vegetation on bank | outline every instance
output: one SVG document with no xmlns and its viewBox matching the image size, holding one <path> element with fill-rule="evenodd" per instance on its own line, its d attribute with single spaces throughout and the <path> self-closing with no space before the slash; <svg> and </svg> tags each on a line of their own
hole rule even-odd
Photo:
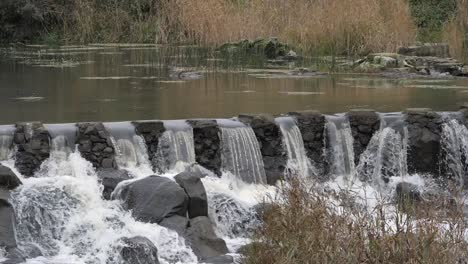
<svg viewBox="0 0 468 264">
<path fill-rule="evenodd" d="M 342 192 L 333 200 L 310 186 L 294 179 L 290 186 L 284 188 L 282 194 L 262 213 L 263 225 L 258 229 L 254 242 L 242 250 L 246 255 L 245 263 L 279 263 L 286 264 L 309 263 L 465 263 L 468 259 L 468 243 L 465 239 L 467 224 L 464 219 L 462 208 L 455 202 L 435 202 L 425 205 L 421 202 L 417 204 L 408 199 L 401 199 L 399 210 L 392 210 L 387 201 L 379 202 L 372 211 L 367 210 L 365 205 L 353 202 L 357 195 L 352 193 Z"/>
<path fill-rule="evenodd" d="M 115 42 L 172 43 L 194 43 L 205 45 L 216 46 L 226 42 L 275 36 L 291 45 L 314 54 L 365 54 L 371 52 L 394 51 L 398 46 L 412 44 L 417 40 L 426 41 L 449 41 L 458 56 L 466 45 L 468 0 L 296 0 L 292 1 L 272 0 L 79 0 L 72 1 L 58 0 L 5 0 L 0 3 L 0 37 L 3 42 L 37 42 L 74 44 L 76 43 Z"/>
</svg>

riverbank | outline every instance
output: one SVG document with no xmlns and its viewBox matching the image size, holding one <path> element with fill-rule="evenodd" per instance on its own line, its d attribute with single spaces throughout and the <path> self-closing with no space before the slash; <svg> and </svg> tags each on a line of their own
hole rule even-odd
<svg viewBox="0 0 468 264">
<path fill-rule="evenodd" d="M 366 55 L 373 52 L 395 52 L 398 47 L 413 44 L 417 39 L 426 42 L 450 42 L 451 53 L 460 60 L 465 56 L 467 26 L 466 15 L 468 5 L 466 0 L 450 0 L 438 1 L 434 4 L 430 1 L 402 0 L 387 2 L 380 1 L 348 0 L 344 1 L 302 0 L 294 2 L 254 0 L 246 1 L 222 1 L 218 0 L 200 1 L 187 0 L 167 1 L 158 0 L 112 1 L 83 0 L 68 2 L 39 0 L 32 3 L 24 0 L 16 1 L 9 0 L 0 4 L 0 42 L 44 43 L 48 45 L 120 42 L 149 43 L 189 43 L 212 47 L 217 47 L 224 43 L 238 41 L 242 39 L 255 39 L 275 36 L 304 53 L 311 55 Z"/>
</svg>

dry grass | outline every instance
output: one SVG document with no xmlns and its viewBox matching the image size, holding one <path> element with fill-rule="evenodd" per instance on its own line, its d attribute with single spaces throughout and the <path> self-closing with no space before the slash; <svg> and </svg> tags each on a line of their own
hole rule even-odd
<svg viewBox="0 0 468 264">
<path fill-rule="evenodd" d="M 407 0 L 295 0 L 289 1 L 275 0 L 109 0 L 77 0 L 71 3 L 71 10 L 60 12 L 65 39 L 70 42 L 150 42 L 154 43 L 179 42 L 190 42 L 206 45 L 216 46 L 226 42 L 275 36 L 298 48 L 318 54 L 358 54 L 370 52 L 394 51 L 398 46 L 411 43 L 415 40 L 416 29 L 412 20 Z M 60 4 L 56 4 L 55 10 L 60 10 Z"/>
<path fill-rule="evenodd" d="M 398 46 L 411 43 L 415 40 L 416 29 L 412 20 L 408 3 L 406 0 L 296 0 L 292 1 L 272 0 L 239 0 L 235 1 L 217 0 L 176 0 L 180 11 L 180 21 L 192 40 L 205 44 L 217 45 L 225 42 L 274 36 L 305 50 L 317 53 L 353 54 L 382 51 L 394 51 Z"/>
<path fill-rule="evenodd" d="M 383 205 L 376 208 L 371 214 L 355 208 L 341 208 L 341 212 L 337 213 L 336 207 L 331 206 L 330 201 L 318 192 L 308 188 L 302 183 L 294 181 L 291 188 L 284 189 L 283 193 L 270 209 L 263 214 L 264 223 L 257 233 L 255 241 L 247 251 L 246 263 L 280 263 L 284 264 L 309 263 L 462 263 L 468 262 L 468 245 L 464 238 L 464 231 L 467 226 L 460 211 L 453 209 L 452 214 L 444 214 L 445 219 L 429 215 L 426 207 L 422 213 L 426 218 L 416 219 L 411 216 L 397 211 L 390 218 Z M 448 223 L 445 230 L 440 228 L 440 223 L 444 221 Z"/>
<path fill-rule="evenodd" d="M 464 61 L 468 63 L 468 0 L 458 0 L 458 10 L 456 16 L 452 18 L 448 24 L 447 24 L 444 36 L 445 40 L 450 44 L 451 52 L 450 50 L 452 56 L 460 60 Z"/>
</svg>

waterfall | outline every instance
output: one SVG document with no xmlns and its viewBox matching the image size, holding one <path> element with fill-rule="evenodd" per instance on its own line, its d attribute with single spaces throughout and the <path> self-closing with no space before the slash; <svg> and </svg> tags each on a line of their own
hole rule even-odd
<svg viewBox="0 0 468 264">
<path fill-rule="evenodd" d="M 155 224 L 143 223 L 135 220 L 130 213 L 122 209 L 119 202 L 101 200 L 102 188 L 92 164 L 82 158 L 78 151 L 71 152 L 64 161 L 63 156 L 57 155 L 66 145 L 65 135 L 54 135 L 52 152 L 50 157 L 41 168 L 41 177 L 22 179 L 23 184 L 12 193 L 11 203 L 15 209 L 15 217 L 17 221 L 16 234 L 19 247 L 25 254 L 28 259 L 29 263 L 47 264 L 58 263 L 122 263 L 120 259 L 118 249 L 121 244 L 119 240 L 123 237 L 145 236 L 157 246 L 160 262 L 165 264 L 172 263 L 197 263 L 196 257 L 180 236 L 175 232 Z"/>
<path fill-rule="evenodd" d="M 103 124 L 111 136 L 111 140 L 114 146 L 116 154 L 116 161 L 119 168 L 126 169 L 130 171 L 137 176 L 139 175 L 146 176 L 152 174 L 152 171 L 146 146 L 143 138 L 136 134 L 134 125 L 130 122 L 113 122 Z"/>
<path fill-rule="evenodd" d="M 446 168 L 447 177 L 452 179 L 457 187 L 462 187 L 468 183 L 467 174 L 468 176 L 468 168 L 465 162 L 468 156 L 468 129 L 456 119 L 446 120 L 442 127 L 441 146 L 445 154 L 444 161 Z"/>
<path fill-rule="evenodd" d="M 228 173 L 241 180 L 247 183 L 266 184 L 266 179 L 263 162 L 259 145 L 254 132 L 252 128 L 245 125 L 237 121 L 229 120 L 217 120 L 219 126 L 221 131 L 222 167 L 222 171 Z"/>
<path fill-rule="evenodd" d="M 157 153 L 157 167 L 160 172 L 163 173 L 170 171 L 179 171 L 184 170 L 185 167 L 196 162 L 195 157 L 195 153 L 193 129 L 185 120 L 174 120 L 172 121 L 164 121 L 165 131 L 160 138 Z"/>
<path fill-rule="evenodd" d="M 9 159 L 11 157 L 12 153 L 12 148 L 13 138 L 15 130 L 15 126 L 13 125 L 1 125 L 0 128 L 0 161 Z"/>
<path fill-rule="evenodd" d="M 355 171 L 354 157 L 353 138 L 348 118 L 344 115 L 335 115 L 331 116 L 326 116 L 327 123 L 326 124 L 326 128 L 328 136 L 328 155 L 331 162 L 331 174 L 335 176 L 345 176 L 349 183 L 354 181 Z"/>
<path fill-rule="evenodd" d="M 290 176 L 296 176 L 307 177 L 317 175 L 317 173 L 309 158 L 307 157 L 302 136 L 294 118 L 290 117 L 280 117 L 275 119 L 275 121 L 280 128 L 282 135 L 283 144 L 287 152 L 287 157 L 288 155 L 286 174 Z"/>
<path fill-rule="evenodd" d="M 388 181 L 389 178 L 395 176 L 403 176 L 407 175 L 407 151 L 408 133 L 404 123 L 404 116 L 400 113 L 393 113 L 389 114 L 381 115 L 381 125 L 380 130 L 375 133 L 371 139 L 366 149 L 361 156 L 356 170 L 361 180 L 372 183 L 376 186 L 383 186 L 383 181 Z"/>
</svg>

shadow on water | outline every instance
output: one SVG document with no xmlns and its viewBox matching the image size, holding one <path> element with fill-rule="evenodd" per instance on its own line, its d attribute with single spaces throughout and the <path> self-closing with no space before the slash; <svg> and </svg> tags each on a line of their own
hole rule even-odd
<svg viewBox="0 0 468 264">
<path fill-rule="evenodd" d="M 313 109 L 326 113 L 343 112 L 353 108 L 372 108 L 379 111 L 397 111 L 410 107 L 429 107 L 435 110 L 456 110 L 458 106 L 468 100 L 468 81 L 461 79 L 392 79 L 369 75 L 315 74 L 315 70 L 328 71 L 334 64 L 344 62 L 346 58 L 306 57 L 294 62 L 267 60 L 261 56 L 241 54 L 227 56 L 215 50 L 191 46 L 174 46 L 119 44 L 97 44 L 86 46 L 69 46 L 54 48 L 39 46 L 26 46 L 20 49 L 3 48 L 0 63 L 0 109 L 1 113 L 0 123 L 5 124 L 20 121 L 40 120 L 45 122 L 56 123 L 105 120 L 112 121 L 154 119 L 176 119 L 200 117 L 229 117 L 242 113 L 283 113 L 292 111 Z M 302 72 L 301 67 L 313 70 L 310 74 Z"/>
</svg>

